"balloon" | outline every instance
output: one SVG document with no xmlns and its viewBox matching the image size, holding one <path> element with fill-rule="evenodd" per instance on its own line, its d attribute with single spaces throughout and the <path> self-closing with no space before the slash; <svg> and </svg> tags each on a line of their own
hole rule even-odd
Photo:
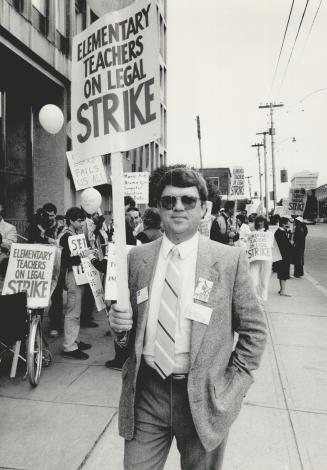
<svg viewBox="0 0 327 470">
<path fill-rule="evenodd" d="M 47 104 L 42 107 L 39 113 L 39 121 L 42 127 L 48 132 L 52 134 L 57 134 L 61 129 L 63 125 L 64 121 L 64 117 L 62 112 L 60 108 L 55 105 L 51 104 Z"/>
<path fill-rule="evenodd" d="M 99 17 L 109 12 L 118 10 L 126 7 L 133 3 L 136 0 L 88 0 L 88 3 L 92 11 Z"/>
<path fill-rule="evenodd" d="M 93 214 L 95 212 L 100 208 L 102 200 L 101 194 L 94 188 L 86 188 L 81 194 L 81 205 L 84 210 L 89 214 Z"/>
</svg>

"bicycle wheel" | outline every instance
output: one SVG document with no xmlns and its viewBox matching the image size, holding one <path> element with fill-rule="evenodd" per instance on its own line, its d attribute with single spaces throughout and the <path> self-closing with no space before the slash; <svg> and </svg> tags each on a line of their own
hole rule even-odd
<svg viewBox="0 0 327 470">
<path fill-rule="evenodd" d="M 34 317 L 30 325 L 30 329 L 28 341 L 27 354 L 27 372 L 30 384 L 34 387 L 38 385 L 41 373 L 42 365 L 42 334 L 40 318 L 38 317 Z"/>
</svg>

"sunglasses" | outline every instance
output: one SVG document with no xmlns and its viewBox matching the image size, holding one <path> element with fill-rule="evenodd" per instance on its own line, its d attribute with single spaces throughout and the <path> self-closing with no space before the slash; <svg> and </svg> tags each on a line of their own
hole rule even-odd
<svg viewBox="0 0 327 470">
<path fill-rule="evenodd" d="M 160 198 L 160 203 L 161 207 L 167 210 L 172 210 L 176 205 L 177 204 L 177 200 L 180 200 L 183 205 L 185 210 L 190 210 L 195 208 L 197 201 L 201 199 L 200 198 L 192 196 L 184 195 L 182 196 L 164 196 Z"/>
</svg>

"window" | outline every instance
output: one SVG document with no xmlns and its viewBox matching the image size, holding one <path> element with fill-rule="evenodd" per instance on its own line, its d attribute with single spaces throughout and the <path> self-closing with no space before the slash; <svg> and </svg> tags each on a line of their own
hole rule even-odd
<svg viewBox="0 0 327 470">
<path fill-rule="evenodd" d="M 67 32 L 67 9 L 68 5 L 66 0 L 56 0 L 56 4 L 55 24 L 56 28 L 55 37 L 55 43 L 57 48 L 64 54 L 68 57 L 69 51 L 69 40 Z"/>
<path fill-rule="evenodd" d="M 77 34 L 83 31 L 86 27 L 86 9 L 85 0 L 76 0 L 75 3 L 75 34 Z"/>
<path fill-rule="evenodd" d="M 214 186 L 219 190 L 219 177 L 209 177 L 209 179 Z"/>
<path fill-rule="evenodd" d="M 49 25 L 48 20 L 49 14 L 48 16 L 49 5 L 48 0 L 32 0 L 32 23 L 35 28 L 40 31 L 43 35 L 47 36 L 48 32 L 48 27 Z"/>
</svg>

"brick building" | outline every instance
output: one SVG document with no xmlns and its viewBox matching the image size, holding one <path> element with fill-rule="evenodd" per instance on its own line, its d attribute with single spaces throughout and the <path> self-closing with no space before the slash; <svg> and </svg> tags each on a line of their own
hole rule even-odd
<svg viewBox="0 0 327 470">
<path fill-rule="evenodd" d="M 88 6 L 86 0 L 0 0 L 0 60 L 1 64 L 0 85 L 0 198 L 6 207 L 6 219 L 16 224 L 19 232 L 23 233 L 27 221 L 33 212 L 44 203 L 51 201 L 57 205 L 59 213 L 64 213 L 69 206 L 79 203 L 79 195 L 76 191 L 66 162 L 66 150 L 71 150 L 71 142 L 66 133 L 66 125 L 70 118 L 71 38 L 97 19 Z M 162 130 L 160 139 L 147 145 L 124 154 L 124 171 L 148 171 L 165 164 L 167 140 L 166 123 L 167 118 L 166 53 L 166 0 L 156 0 L 157 7 L 160 43 L 159 61 L 161 84 L 161 122 Z M 41 107 L 50 102 L 60 107 L 65 117 L 65 124 L 58 134 L 52 135 L 43 130 L 38 121 L 38 114 Z M 103 211 L 111 210 L 111 185 L 105 185 L 97 188 L 103 195 Z M 108 175 L 110 174 L 110 154 L 103 157 Z"/>
<path fill-rule="evenodd" d="M 230 192 L 231 177 L 231 173 L 229 168 L 203 168 L 201 171 L 204 177 L 209 178 L 218 189 L 220 194 L 223 199 L 227 199 Z"/>
</svg>

